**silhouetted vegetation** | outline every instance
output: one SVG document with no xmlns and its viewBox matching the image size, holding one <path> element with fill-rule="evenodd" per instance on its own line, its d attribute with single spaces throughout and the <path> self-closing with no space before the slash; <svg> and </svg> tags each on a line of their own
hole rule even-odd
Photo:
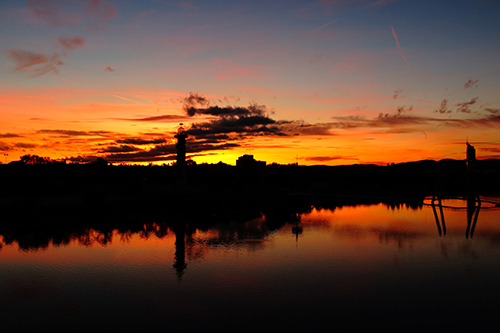
<svg viewBox="0 0 500 333">
<path fill-rule="evenodd" d="M 269 206 L 322 206 L 327 207 L 338 204 L 350 204 L 387 201 L 398 202 L 412 202 L 419 205 L 425 197 L 437 194 L 443 196 L 466 196 L 466 163 L 460 160 L 422 161 L 381 166 L 371 165 L 327 166 L 270 165 L 253 168 L 234 167 L 223 163 L 213 164 L 190 164 L 186 166 L 186 183 L 181 188 L 177 182 L 179 175 L 177 166 L 142 166 L 110 165 L 104 160 L 88 164 L 49 163 L 50 159 L 27 155 L 25 160 L 35 162 L 0 165 L 0 180 L 2 187 L 0 198 L 0 207 L 6 216 L 15 216 L 19 214 L 44 214 L 48 212 L 78 212 L 82 214 L 115 214 L 122 211 L 142 213 L 174 213 L 194 210 L 220 212 L 233 212 L 244 211 L 251 207 L 260 211 Z M 474 175 L 476 186 L 480 194 L 498 194 L 500 187 L 500 160 L 478 160 Z"/>
<path fill-rule="evenodd" d="M 28 154 L 23 156 L 20 159 L 21 163 L 25 165 L 34 165 L 51 164 L 53 161 L 48 157 L 43 157 L 36 155 L 32 155 Z"/>
</svg>

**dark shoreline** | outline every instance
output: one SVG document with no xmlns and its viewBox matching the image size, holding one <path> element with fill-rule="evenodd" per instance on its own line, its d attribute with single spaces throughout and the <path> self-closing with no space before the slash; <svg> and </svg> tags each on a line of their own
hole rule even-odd
<svg viewBox="0 0 500 333">
<path fill-rule="evenodd" d="M 223 164 L 186 166 L 186 184 L 179 184 L 178 169 L 172 166 L 131 166 L 54 164 L 50 165 L 0 165 L 0 182 L 2 186 L 0 197 L 0 208 L 3 214 L 0 225 L 10 220 L 31 220 L 28 216 L 38 215 L 38 219 L 50 219 L 49 216 L 72 214 L 84 216 L 115 215 L 136 216 L 179 214 L 191 214 L 195 211 L 216 214 L 226 211 L 236 211 L 253 210 L 268 211 L 278 207 L 286 210 L 298 208 L 299 211 L 313 207 L 333 208 L 344 205 L 386 203 L 390 205 L 406 204 L 412 207 L 422 206 L 425 197 L 436 195 L 454 197 L 465 197 L 470 188 L 464 160 L 452 160 L 432 161 L 422 161 L 381 166 L 371 165 L 324 166 L 271 165 L 253 168 L 241 168 Z M 497 195 L 500 191 L 500 160 L 478 160 L 472 177 L 476 191 L 482 195 Z"/>
</svg>

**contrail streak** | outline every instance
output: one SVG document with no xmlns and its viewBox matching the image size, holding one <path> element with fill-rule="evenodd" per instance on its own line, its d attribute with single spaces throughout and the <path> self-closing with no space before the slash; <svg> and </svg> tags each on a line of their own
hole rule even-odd
<svg viewBox="0 0 500 333">
<path fill-rule="evenodd" d="M 397 36 L 393 27 L 391 26 L 392 31 L 395 39 L 396 43 L 401 55 L 405 61 L 408 66 L 408 63 L 406 57 L 404 56 L 400 46 L 398 40 Z"/>
<path fill-rule="evenodd" d="M 168 111 L 162 108 L 158 108 L 157 106 L 145 104 L 134 100 L 117 95 L 113 95 L 114 97 L 122 99 L 127 101 L 132 102 L 139 105 L 155 109 L 158 111 Z"/>
<path fill-rule="evenodd" d="M 115 97 L 128 101 L 141 105 L 146 106 L 146 105 L 140 102 L 138 102 L 134 100 L 123 97 L 122 96 L 114 95 Z"/>
<path fill-rule="evenodd" d="M 78 84 L 79 83 L 66 79 L 65 79 L 61 77 L 53 75 L 52 77 L 62 80 L 63 80 L 70 83 Z"/>
<path fill-rule="evenodd" d="M 321 26 L 310 32 L 308 33 L 311 34 L 312 34 L 324 28 L 333 23 L 337 21 L 338 20 L 334 20 L 332 21 L 327 23 Z"/>
</svg>

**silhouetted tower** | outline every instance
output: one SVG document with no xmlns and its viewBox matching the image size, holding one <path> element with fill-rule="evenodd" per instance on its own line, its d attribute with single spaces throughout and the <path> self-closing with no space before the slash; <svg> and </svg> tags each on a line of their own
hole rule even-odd
<svg viewBox="0 0 500 333">
<path fill-rule="evenodd" d="M 467 161 L 467 171 L 470 172 L 474 171 L 476 158 L 476 151 L 474 147 L 467 142 L 466 141 L 467 149 L 466 155 Z"/>
<path fill-rule="evenodd" d="M 177 166 L 179 174 L 179 178 L 178 180 L 180 186 L 184 186 L 186 182 L 186 139 L 188 136 L 185 131 L 181 123 L 177 133 L 175 137 L 177 140 L 176 148 L 177 152 L 176 158 Z"/>
</svg>

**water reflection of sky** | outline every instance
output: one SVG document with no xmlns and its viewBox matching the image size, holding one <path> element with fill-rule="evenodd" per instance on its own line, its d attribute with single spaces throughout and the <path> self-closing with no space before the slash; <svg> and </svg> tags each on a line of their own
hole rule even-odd
<svg viewBox="0 0 500 333">
<path fill-rule="evenodd" d="M 497 263 L 500 258 L 500 211 L 484 209 L 480 212 L 473 238 L 466 238 L 467 210 L 443 209 L 446 222 L 446 235 L 439 235 L 434 213 L 429 205 L 414 210 L 403 206 L 393 208 L 380 204 L 369 206 L 346 206 L 332 210 L 314 210 L 276 229 L 269 228 L 265 215 L 245 222 L 221 223 L 205 230 L 173 227 L 161 233 L 133 232 L 113 230 L 105 237 L 95 230 L 71 239 L 64 245 L 49 245 L 34 249 L 21 251 L 15 242 L 8 243 L 3 234 L 0 255 L 0 308 L 7 330 L 74 327 L 85 331 L 95 326 L 120 330 L 224 327 L 244 324 L 241 328 L 255 329 L 263 326 L 280 329 L 319 328 L 324 324 L 350 325 L 354 327 L 367 328 L 379 325 L 394 327 L 412 322 L 415 329 L 425 327 L 431 320 L 447 327 L 461 327 L 459 316 L 474 317 L 470 328 L 493 323 L 494 304 L 500 295 L 497 287 L 500 271 Z M 181 257 L 185 268 L 180 276 L 173 268 Z M 162 227 L 145 225 L 145 229 Z M 185 241 L 179 244 L 180 235 Z"/>
</svg>

